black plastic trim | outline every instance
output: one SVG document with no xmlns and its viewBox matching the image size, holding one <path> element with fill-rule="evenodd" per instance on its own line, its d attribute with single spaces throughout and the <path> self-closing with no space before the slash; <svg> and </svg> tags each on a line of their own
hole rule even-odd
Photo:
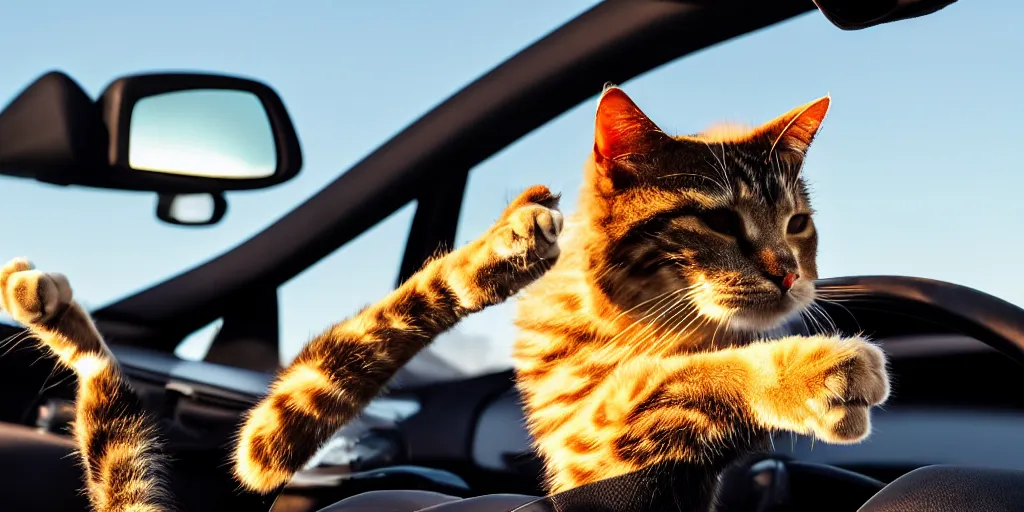
<svg viewBox="0 0 1024 512">
<path fill-rule="evenodd" d="M 268 373 L 275 373 L 281 368 L 280 355 L 280 335 L 278 289 L 253 290 L 254 291 L 231 305 L 223 318 L 223 324 L 213 340 L 203 361 Z"/>
<path fill-rule="evenodd" d="M 437 254 L 439 250 L 453 248 L 467 180 L 467 173 L 460 173 L 446 177 L 432 187 L 431 192 L 426 194 L 417 201 L 417 209 L 411 227 L 398 277 L 398 284 L 402 283 L 420 269 L 428 259 Z"/>
<path fill-rule="evenodd" d="M 66 185 L 70 183 L 68 168 L 87 175 L 104 165 L 104 149 L 107 145 L 107 130 L 93 101 L 76 81 L 61 71 L 51 71 L 42 75 L 18 94 L 0 113 L 0 172 L 11 176 L 29 178 L 57 185 Z"/>
</svg>

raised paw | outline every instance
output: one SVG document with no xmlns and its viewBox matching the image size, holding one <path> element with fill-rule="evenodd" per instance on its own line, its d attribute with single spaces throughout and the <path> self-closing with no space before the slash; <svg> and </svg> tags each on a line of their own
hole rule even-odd
<svg viewBox="0 0 1024 512">
<path fill-rule="evenodd" d="M 844 341 L 851 344 L 850 356 L 828 370 L 825 375 L 824 386 L 825 392 L 817 407 L 819 415 L 815 424 L 815 434 L 824 441 L 835 443 L 854 443 L 863 440 L 870 432 L 870 408 L 884 403 L 888 398 L 890 391 L 890 385 L 885 354 L 877 345 L 861 339 L 856 338 Z"/>
<path fill-rule="evenodd" d="M 65 276 L 55 273 L 44 273 L 36 269 L 29 261 L 23 258 L 14 258 L 0 269 L 0 307 L 7 311 L 15 321 L 27 326 L 47 323 L 65 311 L 72 302 L 72 290 Z"/>
<path fill-rule="evenodd" d="M 561 254 L 557 239 L 563 228 L 563 216 L 557 208 L 558 198 L 547 187 L 536 185 L 524 191 L 507 207 L 495 229 L 494 249 L 499 256 L 505 258 L 523 258 L 525 263 L 530 264 L 540 261 L 552 262 Z"/>
</svg>

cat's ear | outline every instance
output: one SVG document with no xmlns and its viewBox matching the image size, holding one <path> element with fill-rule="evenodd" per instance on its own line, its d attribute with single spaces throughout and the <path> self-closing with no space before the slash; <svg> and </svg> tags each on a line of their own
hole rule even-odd
<svg viewBox="0 0 1024 512">
<path fill-rule="evenodd" d="M 596 116 L 594 151 L 599 160 L 613 161 L 625 156 L 650 151 L 667 136 L 663 131 L 644 114 L 622 89 L 612 86 L 605 88 L 599 100 Z"/>
<path fill-rule="evenodd" d="M 636 168 L 624 157 L 649 153 L 671 138 L 643 113 L 621 88 L 607 85 L 599 100 L 596 116 L 593 155 L 595 167 L 599 176 L 598 188 L 607 192 L 613 192 L 628 186 L 635 181 Z"/>
<path fill-rule="evenodd" d="M 773 152 L 794 154 L 802 159 L 818 131 L 830 108 L 830 96 L 826 96 L 793 109 L 762 126 L 761 131 L 768 136 L 771 143 L 769 155 Z"/>
</svg>

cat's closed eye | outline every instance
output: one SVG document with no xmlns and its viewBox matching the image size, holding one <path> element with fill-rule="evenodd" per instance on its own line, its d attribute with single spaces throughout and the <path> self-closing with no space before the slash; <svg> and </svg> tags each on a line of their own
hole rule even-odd
<svg viewBox="0 0 1024 512">
<path fill-rule="evenodd" d="M 743 231 L 742 221 L 739 215 L 733 210 L 726 208 L 718 208 L 706 211 L 697 215 L 698 219 L 706 226 L 710 229 L 718 233 L 729 236 L 739 236 Z"/>
<path fill-rule="evenodd" d="M 807 214 L 797 214 L 792 216 L 788 222 L 786 231 L 788 235 L 794 235 L 802 233 L 809 227 L 810 216 Z"/>
</svg>

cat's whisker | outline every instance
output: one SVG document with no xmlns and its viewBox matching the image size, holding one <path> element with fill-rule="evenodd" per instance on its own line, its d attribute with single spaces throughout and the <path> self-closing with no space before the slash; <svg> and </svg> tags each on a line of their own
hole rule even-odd
<svg viewBox="0 0 1024 512">
<path fill-rule="evenodd" d="M 715 151 L 707 141 L 703 142 L 708 148 L 712 156 L 714 157 L 718 164 L 718 167 L 708 162 L 715 171 L 718 172 L 721 178 L 720 182 L 718 182 L 724 194 L 728 194 L 730 193 L 728 172 L 724 160 L 724 151 L 721 159 L 715 152 Z"/>
<path fill-rule="evenodd" d="M 627 314 L 632 312 L 648 304 L 653 301 L 663 298 L 677 292 L 677 290 L 670 290 L 663 293 L 642 302 L 634 306 L 627 310 L 621 312 L 609 322 L 613 324 Z"/>
<path fill-rule="evenodd" d="M 826 325 L 822 318 L 817 315 L 818 311 L 812 305 L 805 309 L 806 314 L 811 318 L 815 319 L 815 323 L 816 323 L 820 333 L 825 334 L 829 334 L 829 330 L 826 330 Z"/>
<path fill-rule="evenodd" d="M 809 305 L 811 309 L 817 311 L 822 317 L 826 321 L 827 321 L 833 333 L 837 333 L 839 330 L 837 325 L 824 308 L 817 303 L 811 302 Z"/>
<path fill-rule="evenodd" d="M 698 309 L 691 307 L 687 312 L 678 319 L 659 339 L 658 350 L 663 350 L 670 347 L 675 347 L 682 335 L 686 333 L 686 329 L 679 330 L 678 327 L 684 322 L 688 322 L 687 327 L 700 316 Z"/>
<path fill-rule="evenodd" d="M 634 335 L 633 338 L 635 340 L 639 338 L 649 331 L 656 329 L 660 320 L 664 315 L 677 309 L 681 306 L 685 309 L 685 300 L 677 296 L 676 299 L 668 308 L 662 308 L 657 316 L 652 320 L 644 322 L 645 324 L 642 330 Z"/>
<path fill-rule="evenodd" d="M 839 301 L 832 299 L 828 299 L 821 297 L 817 297 L 815 302 L 819 301 L 827 303 L 843 309 L 849 316 L 854 322 L 857 326 L 858 330 L 862 329 L 853 312 Z"/>
<path fill-rule="evenodd" d="M 685 331 L 694 320 L 701 315 L 699 309 L 695 307 L 692 307 L 668 329 L 667 334 L 678 334 Z M 681 330 L 679 330 L 679 326 L 683 324 L 683 322 L 690 322 Z"/>
<path fill-rule="evenodd" d="M 724 184 L 720 183 L 719 181 L 712 177 L 694 173 L 674 173 L 666 175 L 660 176 L 659 175 L 658 179 L 667 179 L 675 177 L 684 176 L 689 176 L 698 178 L 710 181 L 716 185 L 724 189 L 726 188 Z"/>
<path fill-rule="evenodd" d="M 73 378 L 72 374 L 67 375 L 58 381 L 48 386 L 46 384 L 53 376 L 53 370 L 50 374 L 43 382 L 43 386 L 37 394 L 37 396 L 41 396 L 48 391 L 57 387 L 67 382 Z M 57 368 L 55 366 L 54 370 Z"/>
<path fill-rule="evenodd" d="M 0 342 L 0 348 L 6 347 L 5 351 L 0 356 L 1 357 L 7 356 L 10 353 L 24 341 L 33 337 L 31 333 L 27 331 L 22 331 L 6 338 L 3 342 Z"/>
<path fill-rule="evenodd" d="M 810 321 L 814 328 L 815 334 L 824 334 L 825 330 L 815 317 L 810 313 L 810 310 L 806 310 L 802 313 L 806 314 L 806 318 Z"/>
<path fill-rule="evenodd" d="M 698 309 L 694 309 L 692 315 L 689 315 L 680 322 L 685 321 L 687 317 L 689 319 L 688 323 L 680 329 L 674 326 L 674 329 L 678 329 L 674 337 L 672 338 L 671 345 L 676 345 L 680 338 L 684 336 L 690 329 L 694 322 L 700 320 L 700 322 L 693 329 L 694 331 L 698 331 L 705 325 L 711 321 L 711 319 L 701 314 Z"/>
<path fill-rule="evenodd" d="M 646 314 L 642 318 L 637 319 L 624 329 L 607 341 L 609 345 L 617 339 L 628 332 L 634 327 L 638 325 L 642 325 L 645 320 L 658 313 L 667 304 L 671 304 L 670 300 L 673 295 L 679 292 L 679 290 L 674 290 L 663 295 L 662 301 L 659 301 L 657 309 Z"/>
<path fill-rule="evenodd" d="M 804 311 L 800 311 L 798 315 L 798 317 L 803 325 L 804 329 L 807 334 L 813 334 L 811 327 L 808 324 L 805 315 Z"/>
</svg>

